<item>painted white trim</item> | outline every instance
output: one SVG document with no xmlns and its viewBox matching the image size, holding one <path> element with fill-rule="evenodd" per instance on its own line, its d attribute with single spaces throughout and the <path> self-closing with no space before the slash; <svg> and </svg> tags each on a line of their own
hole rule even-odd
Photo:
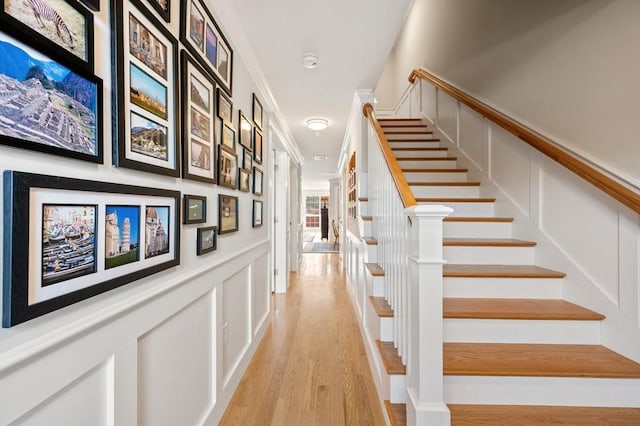
<svg viewBox="0 0 640 426">
<path fill-rule="evenodd" d="M 337 165 L 336 174 L 339 176 L 345 167 L 349 153 L 349 148 L 353 131 L 353 126 L 357 125 L 359 121 L 358 120 L 362 115 L 362 106 L 367 102 L 373 102 L 373 98 L 374 94 L 373 90 L 367 89 L 360 89 L 355 92 L 351 108 L 347 122 L 346 129 L 341 148 L 340 156 Z"/>
</svg>

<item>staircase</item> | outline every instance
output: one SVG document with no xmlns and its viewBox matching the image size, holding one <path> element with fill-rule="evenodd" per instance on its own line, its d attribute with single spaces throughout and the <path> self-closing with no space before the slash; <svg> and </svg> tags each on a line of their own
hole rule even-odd
<svg viewBox="0 0 640 426">
<path fill-rule="evenodd" d="M 387 139 L 418 204 L 443 204 L 453 208 L 455 212 L 444 220 L 444 269 L 444 396 L 450 410 L 452 425 L 640 425 L 640 365 L 602 346 L 600 336 L 601 314 L 561 299 L 561 282 L 566 274 L 535 265 L 536 242 L 512 239 L 512 218 L 494 216 L 495 198 L 480 197 L 480 183 L 467 180 L 467 169 L 457 167 L 457 160 L 426 125 L 418 119 L 395 119 L 379 119 Z M 405 425 L 405 396 L 393 386 L 404 386 L 404 368 L 391 341 L 393 334 L 393 312 L 383 296 L 382 279 L 384 272 L 376 263 L 376 236 L 371 225 L 377 218 L 363 215 L 360 220 L 368 251 L 367 271 L 370 290 L 371 316 L 368 320 L 377 336 L 378 356 L 388 375 L 390 391 L 385 404 L 392 425 Z M 360 199 L 360 212 L 366 212 L 367 199 Z"/>
</svg>

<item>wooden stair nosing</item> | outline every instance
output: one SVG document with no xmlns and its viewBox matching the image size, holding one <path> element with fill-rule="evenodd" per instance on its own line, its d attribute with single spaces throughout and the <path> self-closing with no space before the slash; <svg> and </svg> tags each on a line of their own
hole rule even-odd
<svg viewBox="0 0 640 426">
<path fill-rule="evenodd" d="M 365 244 L 370 245 L 378 245 L 378 243 L 377 239 L 370 237 L 364 237 L 363 239 L 365 243 Z"/>
<path fill-rule="evenodd" d="M 615 378 L 640 379 L 640 364 L 603 346 L 597 345 L 543 344 L 510 343 L 444 343 L 443 371 L 445 375 L 460 376 L 491 376 L 589 378 Z"/>
<path fill-rule="evenodd" d="M 400 142 L 409 142 L 413 143 L 428 142 L 439 142 L 442 140 L 439 138 L 432 138 L 412 139 L 391 139 L 387 138 L 387 142 L 391 143 Z"/>
<path fill-rule="evenodd" d="M 361 216 L 360 216 L 363 221 L 372 221 L 373 219 L 374 218 L 370 215 L 363 215 Z"/>
<path fill-rule="evenodd" d="M 383 276 L 385 275 L 384 271 L 378 264 L 374 263 L 366 263 L 365 266 L 372 276 L 376 277 L 377 276 Z"/>
<path fill-rule="evenodd" d="M 544 320 L 567 321 L 602 321 L 606 316 L 564 300 L 558 299 L 510 299 L 488 298 L 443 298 L 443 317 L 450 319 L 490 319 L 513 320 Z"/>
<path fill-rule="evenodd" d="M 380 340 L 376 340 L 376 344 L 386 372 L 390 375 L 406 375 L 406 367 L 402 363 L 400 356 L 398 354 L 393 342 L 383 342 Z"/>
<path fill-rule="evenodd" d="M 468 217 L 448 216 L 443 219 L 444 222 L 499 222 L 510 223 L 514 221 L 514 218 L 504 217 Z"/>
<path fill-rule="evenodd" d="M 396 157 L 397 162 L 406 161 L 457 161 L 458 157 Z"/>
<path fill-rule="evenodd" d="M 368 202 L 368 197 L 358 197 L 358 201 L 363 202 Z"/>
<path fill-rule="evenodd" d="M 389 131 L 384 131 L 385 135 L 389 134 L 390 135 L 428 135 L 433 134 L 433 131 L 429 130 L 411 131 L 407 131 L 391 130 Z"/>
<path fill-rule="evenodd" d="M 435 152 L 448 151 L 447 147 L 401 147 L 397 148 L 391 148 L 392 151 L 398 151 L 402 152 L 409 151 L 418 151 Z"/>
<path fill-rule="evenodd" d="M 384 130 L 384 128 L 393 128 L 404 127 L 427 128 L 427 125 L 422 123 L 410 124 L 401 124 L 395 123 L 391 124 L 382 124 L 381 122 L 381 126 Z"/>
<path fill-rule="evenodd" d="M 469 170 L 465 168 L 456 168 L 444 169 L 430 168 L 432 169 L 426 168 L 403 168 L 402 171 L 404 173 L 465 173 Z"/>
<path fill-rule="evenodd" d="M 537 245 L 537 243 L 533 241 L 529 241 L 513 239 L 478 238 L 443 238 L 443 246 L 452 247 L 462 247 L 460 246 L 469 247 L 533 247 Z"/>
<path fill-rule="evenodd" d="M 495 202 L 497 199 L 490 197 L 420 197 L 416 198 L 416 202 L 431 202 L 454 203 L 472 203 L 476 202 L 478 203 Z"/>
<path fill-rule="evenodd" d="M 465 264 L 445 264 L 443 267 L 443 277 L 448 278 L 452 277 L 465 278 L 563 278 L 567 275 L 564 273 L 532 265 L 487 265 Z"/>
<path fill-rule="evenodd" d="M 453 181 L 449 182 L 443 181 L 436 181 L 434 182 L 406 182 L 410 186 L 425 186 L 429 187 L 440 186 L 449 186 L 470 187 L 475 187 L 480 186 L 480 182 L 463 182 Z"/>
<path fill-rule="evenodd" d="M 385 118 L 378 118 L 379 123 L 380 122 L 383 121 L 418 121 L 422 122 L 422 119 L 418 118 L 411 118 L 391 117 L 387 117 Z"/>
<path fill-rule="evenodd" d="M 387 302 L 384 297 L 380 297 L 368 296 L 376 313 L 378 317 L 385 318 L 394 318 L 394 312 L 390 305 Z"/>
<path fill-rule="evenodd" d="M 384 403 L 391 426 L 406 426 L 406 404 L 402 403 L 392 403 L 388 400 L 385 400 Z"/>
</svg>

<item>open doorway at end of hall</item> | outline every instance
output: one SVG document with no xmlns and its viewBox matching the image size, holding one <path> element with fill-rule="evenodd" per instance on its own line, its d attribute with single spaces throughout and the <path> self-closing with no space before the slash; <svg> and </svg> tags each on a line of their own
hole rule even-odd
<svg viewBox="0 0 640 426">
<path fill-rule="evenodd" d="M 329 220 L 329 214 L 328 210 L 329 202 L 329 195 L 305 195 L 305 205 L 303 211 L 304 216 L 303 219 L 304 226 L 303 241 L 303 248 L 302 253 L 333 252 L 338 252 L 338 247 L 336 243 Z"/>
</svg>

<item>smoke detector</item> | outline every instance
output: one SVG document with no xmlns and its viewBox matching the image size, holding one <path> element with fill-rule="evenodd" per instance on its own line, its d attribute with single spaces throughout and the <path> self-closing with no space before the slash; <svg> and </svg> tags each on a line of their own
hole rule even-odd
<svg viewBox="0 0 640 426">
<path fill-rule="evenodd" d="M 305 68 L 309 69 L 313 69 L 317 67 L 318 65 L 318 59 L 316 54 L 314 53 L 305 53 L 303 56 L 303 64 Z"/>
</svg>

